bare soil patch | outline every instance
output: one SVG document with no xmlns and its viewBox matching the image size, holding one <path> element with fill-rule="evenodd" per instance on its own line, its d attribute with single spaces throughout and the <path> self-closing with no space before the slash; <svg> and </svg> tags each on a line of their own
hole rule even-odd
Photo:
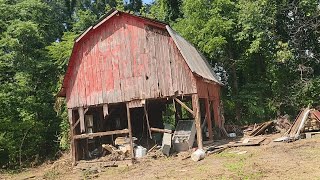
<svg viewBox="0 0 320 180">
<path fill-rule="evenodd" d="M 204 160 L 197 162 L 193 162 L 190 158 L 183 160 L 178 157 L 161 157 L 157 159 L 147 158 L 140 159 L 138 163 L 130 166 L 103 168 L 93 168 L 89 170 L 72 169 L 70 160 L 68 154 L 51 164 L 46 164 L 36 168 L 29 169 L 17 174 L 0 174 L 0 179 L 110 179 L 160 179 L 320 179 L 320 138 L 316 137 L 311 139 L 304 139 L 289 143 L 279 143 L 271 142 L 274 136 L 268 138 L 265 142 L 271 141 L 269 144 L 258 146 L 230 148 L 219 154 L 214 154 L 207 156 Z"/>
</svg>

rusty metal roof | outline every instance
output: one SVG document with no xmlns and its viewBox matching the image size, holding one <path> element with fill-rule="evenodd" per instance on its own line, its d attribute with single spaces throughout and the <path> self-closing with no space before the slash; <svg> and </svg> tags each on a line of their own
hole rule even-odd
<svg viewBox="0 0 320 180">
<path fill-rule="evenodd" d="M 195 47 L 182 37 L 176 32 L 167 25 L 166 28 L 170 35 L 173 39 L 178 48 L 185 60 L 192 72 L 205 79 L 211 81 L 215 82 L 221 85 L 223 85 L 223 84 L 219 79 L 213 70 L 211 66 L 205 58 Z"/>
</svg>

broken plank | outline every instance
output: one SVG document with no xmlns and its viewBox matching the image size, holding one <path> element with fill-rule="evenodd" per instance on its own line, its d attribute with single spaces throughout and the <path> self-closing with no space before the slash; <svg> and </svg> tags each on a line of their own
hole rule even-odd
<svg viewBox="0 0 320 180">
<path fill-rule="evenodd" d="M 261 125 L 255 130 L 253 130 L 253 132 L 249 135 L 252 136 L 256 136 L 264 133 L 264 132 L 267 128 L 273 124 L 273 121 L 270 121 L 266 122 Z"/>
<path fill-rule="evenodd" d="M 177 102 L 183 107 L 187 110 L 193 115 L 194 115 L 194 111 L 192 110 L 185 104 L 177 98 L 176 97 L 174 98 L 176 102 Z"/>
<path fill-rule="evenodd" d="M 75 134 L 74 139 L 83 139 L 87 138 L 98 137 L 110 135 L 121 134 L 128 134 L 129 132 L 129 130 L 128 129 L 124 129 L 122 130 L 117 130 L 111 131 L 101 132 L 86 134 L 76 135 Z"/>
<path fill-rule="evenodd" d="M 260 145 L 260 143 L 266 139 L 264 136 L 263 138 L 257 139 L 256 138 L 253 142 L 243 143 L 228 144 L 227 145 L 228 147 L 232 147 L 245 146 L 255 146 Z"/>
<path fill-rule="evenodd" d="M 218 154 L 225 150 L 226 149 L 230 147 L 227 146 L 225 146 L 211 151 L 207 151 L 207 154 Z"/>
<path fill-rule="evenodd" d="M 109 113 L 108 104 L 103 104 L 103 116 L 105 119 L 108 114 L 109 116 Z"/>
<path fill-rule="evenodd" d="M 150 130 L 154 132 L 167 133 L 172 134 L 172 130 L 164 129 L 156 128 L 152 128 L 151 126 Z"/>
<path fill-rule="evenodd" d="M 75 127 L 79 124 L 80 120 L 80 117 L 72 127 L 72 130 L 76 128 Z"/>
</svg>

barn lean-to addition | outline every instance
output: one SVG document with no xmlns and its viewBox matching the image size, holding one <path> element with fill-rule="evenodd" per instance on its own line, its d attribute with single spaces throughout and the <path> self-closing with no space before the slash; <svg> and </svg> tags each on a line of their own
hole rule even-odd
<svg viewBox="0 0 320 180">
<path fill-rule="evenodd" d="M 59 95 L 66 98 L 72 137 L 72 154 L 74 162 L 83 159 L 91 158 L 89 152 L 97 149 L 104 143 L 112 143 L 115 137 L 126 135 L 130 138 L 131 152 L 133 158 L 133 145 L 132 136 L 140 136 L 145 126 L 149 134 L 153 131 L 162 132 L 163 128 L 163 114 L 168 104 L 173 104 L 176 122 L 183 119 L 182 109 L 186 109 L 195 121 L 198 147 L 202 149 L 202 129 L 201 124 L 205 121 L 208 129 L 209 139 L 213 139 L 212 121 L 217 128 L 223 127 L 223 122 L 220 117 L 220 88 L 222 84 L 217 77 L 204 57 L 188 42 L 173 30 L 165 23 L 115 10 L 111 10 L 97 25 L 88 28 L 85 32 L 76 39 L 74 45 L 67 69 Z"/>
</svg>

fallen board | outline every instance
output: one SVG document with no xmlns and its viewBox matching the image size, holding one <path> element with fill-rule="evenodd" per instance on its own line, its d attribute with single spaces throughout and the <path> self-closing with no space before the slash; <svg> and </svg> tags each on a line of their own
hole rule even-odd
<svg viewBox="0 0 320 180">
<path fill-rule="evenodd" d="M 253 140 L 253 142 L 243 143 L 228 144 L 227 145 L 228 147 L 232 147 L 245 146 L 254 146 L 261 145 L 259 144 L 267 138 L 264 137 L 262 138 L 261 138 Z"/>
<path fill-rule="evenodd" d="M 270 121 L 266 122 L 262 124 L 255 129 L 254 129 L 250 135 L 251 136 L 256 136 L 264 133 L 265 130 L 273 124 L 273 121 Z"/>
</svg>

